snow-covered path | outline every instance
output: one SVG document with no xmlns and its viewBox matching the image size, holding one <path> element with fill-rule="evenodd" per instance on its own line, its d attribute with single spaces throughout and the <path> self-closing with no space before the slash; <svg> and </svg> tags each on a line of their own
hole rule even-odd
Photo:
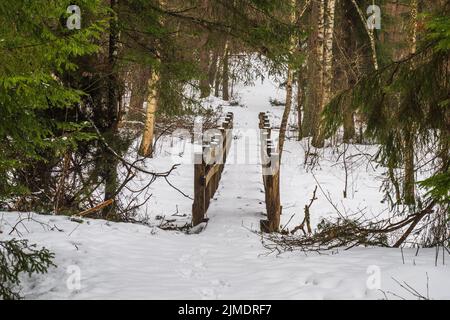
<svg viewBox="0 0 450 320">
<path fill-rule="evenodd" d="M 405 298 L 415 298 L 400 287 L 392 278 L 406 282 L 426 296 L 428 275 L 430 298 L 450 298 L 450 272 L 448 263 L 435 265 L 435 249 L 421 249 L 417 257 L 414 249 L 404 249 L 404 264 L 400 249 L 372 248 L 356 248 L 336 254 L 319 255 L 296 252 L 271 255 L 264 249 L 258 236 L 248 229 L 258 229 L 265 210 L 261 171 L 258 161 L 257 125 L 259 112 L 269 110 L 268 97 L 278 90 L 267 80 L 264 85 L 253 88 L 243 88 L 241 92 L 245 107 L 225 107 L 224 111 L 234 111 L 234 143 L 217 192 L 207 214 L 210 219 L 206 229 L 199 234 L 186 235 L 180 232 L 171 232 L 136 224 L 116 223 L 87 219 L 81 224 L 70 221 L 67 217 L 34 215 L 33 218 L 46 224 L 40 225 L 32 221 L 25 221 L 17 227 L 22 236 L 39 245 L 47 247 L 56 254 L 55 262 L 58 266 L 46 274 L 26 279 L 23 294 L 30 299 L 291 299 L 376 299 L 385 297 L 382 292 L 366 285 L 380 278 L 381 290 L 393 292 Z M 285 159 L 293 161 L 282 168 L 282 194 L 284 223 L 293 214 L 299 213 L 294 219 L 301 218 L 302 208 L 310 197 L 311 188 L 314 184 L 299 165 L 301 152 L 296 142 L 287 141 Z M 154 195 L 148 206 L 150 216 L 163 213 L 170 216 L 176 204 L 180 213 L 189 213 L 192 201 L 176 193 L 162 181 L 152 185 Z M 354 196 L 342 203 L 356 207 L 368 206 L 376 212 L 379 201 L 370 174 L 362 171 L 355 176 Z M 325 163 L 317 174 L 325 187 L 332 186 L 333 196 L 341 194 L 340 184 L 342 180 L 337 170 Z M 181 165 L 171 181 L 192 195 L 192 165 Z M 17 233 L 8 236 L 12 226 L 25 214 L 11 213 L 0 213 L 0 237 L 5 238 L 19 237 Z M 332 211 L 321 197 L 313 208 L 313 222 L 317 222 L 320 216 Z M 68 270 L 79 270 L 81 274 L 81 288 L 73 290 L 66 283 L 72 279 Z M 154 168 L 167 166 L 167 161 L 155 159 Z M 281 109 L 271 108 L 275 116 L 279 116 Z M 368 269 L 376 272 L 372 275 L 367 274 Z M 239 158 L 247 154 L 247 160 Z M 396 297 L 388 293 L 390 299 Z"/>
</svg>

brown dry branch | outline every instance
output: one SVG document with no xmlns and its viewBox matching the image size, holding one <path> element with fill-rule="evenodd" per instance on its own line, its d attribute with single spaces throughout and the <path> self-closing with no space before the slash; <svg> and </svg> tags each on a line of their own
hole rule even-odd
<svg viewBox="0 0 450 320">
<path fill-rule="evenodd" d="M 408 227 L 401 237 L 395 242 L 394 247 L 400 246 L 419 222 L 426 216 L 434 212 L 435 203 L 432 200 L 425 208 L 417 212 L 411 214 L 396 222 L 392 222 L 391 219 L 385 219 L 377 222 L 363 221 L 356 219 L 343 218 L 339 217 L 334 220 L 323 220 L 318 226 L 317 231 L 309 235 L 305 234 L 300 236 L 277 234 L 266 234 L 262 235 L 264 247 L 272 252 L 277 251 L 281 252 L 298 250 L 306 252 L 311 251 L 325 251 L 342 247 L 346 250 L 356 246 L 380 246 L 389 247 L 388 235 L 395 231 Z"/>
<path fill-rule="evenodd" d="M 317 184 L 313 192 L 313 195 L 311 199 L 309 204 L 305 205 L 304 212 L 304 218 L 301 224 L 293 229 L 290 234 L 294 234 L 296 231 L 301 230 L 303 231 L 304 235 L 306 235 L 306 233 L 304 229 L 305 223 L 308 231 L 308 235 L 312 233 L 312 229 L 310 223 L 310 209 L 314 201 L 317 200 L 316 194 L 317 188 Z"/>
<path fill-rule="evenodd" d="M 109 199 L 97 205 L 96 206 L 79 213 L 75 215 L 83 217 L 98 211 L 114 203 L 114 199 Z"/>
</svg>

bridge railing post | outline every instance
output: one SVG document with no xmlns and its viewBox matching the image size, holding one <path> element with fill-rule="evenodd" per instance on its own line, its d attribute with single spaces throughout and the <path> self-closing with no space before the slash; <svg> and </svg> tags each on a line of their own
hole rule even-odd
<svg viewBox="0 0 450 320">
<path fill-rule="evenodd" d="M 279 157 L 275 147 L 271 138 L 271 128 L 269 116 L 265 113 L 260 113 L 259 116 L 260 139 L 262 170 L 263 180 L 265 195 L 265 199 L 267 216 L 267 220 L 260 220 L 260 228 L 262 232 L 274 232 L 279 230 L 281 210 L 280 199 L 279 176 Z"/>
<path fill-rule="evenodd" d="M 194 166 L 194 199 L 192 211 L 192 225 L 195 226 L 203 222 L 205 213 L 206 198 L 206 188 L 204 178 L 206 165 L 203 156 L 203 152 L 199 152 L 194 155 L 195 159 Z"/>
<path fill-rule="evenodd" d="M 206 220 L 205 216 L 210 204 L 210 200 L 214 195 L 218 188 L 230 146 L 231 138 L 231 130 L 233 127 L 233 113 L 228 112 L 218 132 L 209 139 L 202 147 L 202 152 L 196 152 L 194 155 L 194 201 L 192 207 L 192 225 L 195 226 Z"/>
</svg>

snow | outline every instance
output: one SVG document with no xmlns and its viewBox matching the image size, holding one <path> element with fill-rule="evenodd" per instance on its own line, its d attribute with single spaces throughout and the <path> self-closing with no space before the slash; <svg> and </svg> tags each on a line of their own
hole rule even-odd
<svg viewBox="0 0 450 320">
<path fill-rule="evenodd" d="M 34 215 L 33 218 L 49 225 L 43 226 L 31 221 L 25 221 L 18 229 L 31 241 L 50 248 L 56 255 L 57 268 L 53 268 L 48 275 L 33 276 L 25 281 L 24 296 L 28 299 L 380 299 L 385 297 L 381 291 L 368 289 L 367 284 L 370 275 L 366 273 L 371 265 L 378 266 L 381 278 L 381 289 L 386 292 L 390 291 L 405 298 L 414 299 L 391 278 L 405 281 L 426 297 L 428 282 L 429 296 L 434 299 L 448 299 L 450 279 L 448 264 L 442 266 L 441 257 L 435 267 L 435 249 L 421 249 L 416 258 L 414 249 L 404 249 L 404 265 L 400 249 L 372 248 L 358 248 L 333 254 L 322 255 L 293 252 L 276 256 L 267 254 L 261 245 L 260 239 L 237 222 L 240 218 L 250 220 L 257 215 L 244 216 L 251 211 L 244 203 L 252 199 L 250 195 L 233 201 L 244 209 L 238 217 L 233 217 L 234 207 L 222 208 L 215 204 L 210 213 L 211 221 L 202 233 L 195 235 L 164 231 L 136 224 L 116 223 L 87 219 L 81 224 L 69 221 L 67 217 Z M 81 270 L 81 289 L 72 291 L 66 285 L 69 278 L 68 268 L 74 265 Z M 2 228 L 7 239 L 9 229 L 19 217 L 20 213 L 4 213 L 1 218 Z M 397 299 L 391 294 L 387 294 L 389 299 Z"/>
<path fill-rule="evenodd" d="M 140 218 L 147 218 L 150 225 L 108 222 L 103 220 L 83 219 L 83 223 L 71 221 L 68 217 L 19 213 L 0 213 L 0 239 L 23 237 L 54 252 L 57 268 L 52 268 L 47 275 L 24 277 L 24 289 L 22 293 L 27 299 L 386 299 L 417 299 L 394 281 L 405 282 L 423 295 L 435 299 L 450 299 L 450 268 L 441 251 L 436 264 L 436 249 L 412 249 L 370 248 L 357 247 L 347 251 L 339 250 L 322 254 L 295 252 L 272 254 L 262 246 L 260 237 L 252 231 L 258 229 L 265 210 L 257 131 L 259 111 L 271 111 L 273 123 L 279 123 L 283 107 L 270 107 L 269 98 L 284 100 L 284 91 L 269 79 L 252 87 L 237 87 L 241 106 L 223 106 L 223 112 L 232 111 L 235 119 L 234 140 L 219 188 L 208 210 L 209 221 L 202 233 L 189 235 L 178 231 L 165 231 L 158 228 L 158 216 L 189 222 L 192 200 L 176 191 L 161 178 L 152 184 L 149 191 L 152 196 L 140 213 Z M 310 201 L 317 179 L 327 196 L 317 190 L 317 199 L 310 208 L 313 228 L 324 217 L 336 215 L 333 204 L 347 214 L 364 212 L 368 217 L 376 217 L 387 208 L 382 202 L 379 177 L 384 170 L 370 166 L 360 155 L 354 157 L 348 179 L 348 197 L 344 199 L 345 174 L 341 163 L 336 163 L 338 152 L 330 148 L 324 150 L 320 162 L 313 170 L 304 165 L 306 141 L 298 142 L 294 139 L 286 141 L 286 150 L 283 156 L 281 192 L 283 209 L 282 225 L 291 230 L 303 220 L 303 207 Z M 182 163 L 168 179 L 189 196 L 193 197 L 193 165 L 186 161 L 191 155 L 189 142 L 185 146 L 185 154 L 170 148 L 171 140 L 166 138 L 160 141 L 155 158 L 145 162 L 146 170 L 166 171 L 175 163 Z M 81 273 L 81 288 L 75 290 L 67 286 L 74 265 Z M 346 152 L 350 154 L 374 153 L 376 148 L 368 146 L 350 146 Z M 204 103 L 217 107 L 224 102 L 211 98 Z M 17 225 L 16 230 L 9 234 L 19 220 L 30 216 L 42 224 L 26 219 Z M 145 184 L 146 178 L 140 175 L 135 187 Z M 245 146 L 247 150 L 246 157 L 240 152 Z M 374 286 L 379 278 L 380 287 Z"/>
</svg>

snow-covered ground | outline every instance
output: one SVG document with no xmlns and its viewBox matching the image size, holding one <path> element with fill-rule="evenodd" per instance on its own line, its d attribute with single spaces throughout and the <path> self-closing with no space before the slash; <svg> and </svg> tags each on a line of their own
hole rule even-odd
<svg viewBox="0 0 450 320">
<path fill-rule="evenodd" d="M 323 254 L 292 252 L 279 255 L 271 254 L 262 246 L 260 237 L 250 230 L 258 229 L 265 210 L 258 141 L 258 112 L 270 110 L 275 124 L 279 124 L 282 108 L 269 105 L 269 97 L 284 101 L 284 91 L 267 79 L 253 87 L 235 88 L 240 97 L 241 106 L 223 106 L 223 111 L 233 111 L 235 120 L 234 143 L 217 192 L 208 211 L 209 223 L 201 233 L 188 235 L 178 231 L 163 231 L 156 226 L 161 216 L 167 219 L 189 220 L 192 200 L 178 192 L 161 179 L 152 184 L 149 192 L 153 195 L 140 213 L 141 218 L 146 216 L 154 226 L 110 222 L 86 219 L 81 224 L 60 216 L 31 215 L 42 224 L 26 219 L 16 226 L 17 230 L 9 234 L 13 226 L 22 218 L 27 217 L 25 213 L 0 213 L 1 239 L 21 236 L 41 246 L 45 246 L 56 254 L 55 262 L 58 266 L 47 274 L 25 279 L 24 296 L 30 299 L 258 299 L 384 299 L 415 298 L 396 282 L 409 285 L 423 295 L 435 299 L 450 298 L 450 268 L 441 251 L 436 265 L 436 249 L 403 249 L 403 256 L 400 249 L 376 248 L 356 248 Z M 283 207 L 282 226 L 292 230 L 303 218 L 303 207 L 308 203 L 318 181 L 327 196 L 318 190 L 311 211 L 312 226 L 317 225 L 321 218 L 336 214 L 333 204 L 347 214 L 363 212 L 368 218 L 377 216 L 387 208 L 382 202 L 379 176 L 384 170 L 370 166 L 366 156 L 376 151 L 372 146 L 350 146 L 346 154 L 355 154 L 347 178 L 347 199 L 342 198 L 346 176 L 341 164 L 334 161 L 339 155 L 336 150 L 327 149 L 313 172 L 304 165 L 306 143 L 293 140 L 286 141 L 286 149 L 283 156 L 281 193 Z M 175 163 L 182 163 L 169 178 L 170 182 L 189 196 L 193 196 L 193 165 L 188 163 L 189 151 L 181 155 L 172 152 L 170 141 L 162 139 L 155 158 L 146 161 L 146 168 L 161 171 L 167 170 Z M 73 290 L 67 283 L 73 280 L 73 271 L 81 271 L 81 288 Z M 211 99 L 208 103 L 217 107 L 219 100 Z M 135 185 L 144 183 L 145 177 Z"/>
<path fill-rule="evenodd" d="M 211 208 L 211 222 L 203 232 L 197 235 L 168 232 L 136 224 L 110 223 L 99 220 L 90 220 L 81 224 L 69 221 L 66 217 L 40 216 L 35 215 L 34 218 L 49 225 L 44 227 L 34 222 L 23 222 L 26 226 L 19 226 L 20 232 L 31 241 L 47 247 L 55 252 L 57 268 L 52 269 L 49 274 L 26 279 L 23 293 L 27 299 L 372 299 L 385 298 L 379 290 L 370 290 L 379 271 L 382 291 L 391 291 L 405 298 L 414 298 L 398 285 L 391 277 L 406 282 L 422 294 L 427 296 L 427 274 L 430 297 L 434 299 L 449 298 L 450 272 L 448 264 L 443 266 L 439 258 L 438 267 L 434 267 L 435 249 L 421 249 L 416 258 L 414 249 L 404 249 L 404 265 L 400 249 L 359 248 L 328 255 L 289 253 L 280 256 L 266 255 L 259 238 L 241 225 L 260 218 L 244 202 L 252 200 L 250 195 L 237 199 L 231 194 L 233 204 L 221 209 L 217 204 Z M 6 213 L 1 216 L 3 234 L 8 234 L 9 227 L 18 219 L 18 214 Z M 66 285 L 71 283 L 75 265 L 81 272 L 81 289 L 71 291 Z M 392 294 L 387 293 L 388 299 L 396 299 Z M 367 270 L 376 274 L 367 274 Z"/>
</svg>

